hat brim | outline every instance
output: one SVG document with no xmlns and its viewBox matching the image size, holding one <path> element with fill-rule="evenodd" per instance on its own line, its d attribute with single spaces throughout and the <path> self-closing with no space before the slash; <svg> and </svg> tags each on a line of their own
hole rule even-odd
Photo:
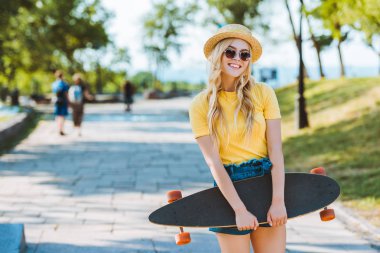
<svg viewBox="0 0 380 253">
<path fill-rule="evenodd" d="M 250 46 L 252 51 L 251 52 L 251 62 L 253 63 L 255 62 L 261 57 L 262 53 L 262 48 L 260 43 L 255 37 L 247 35 L 237 32 L 224 32 L 215 35 L 209 38 L 206 42 L 204 46 L 204 55 L 205 55 L 207 59 L 210 55 L 215 46 L 221 41 L 228 38 L 234 38 L 241 39 L 247 42 Z"/>
</svg>

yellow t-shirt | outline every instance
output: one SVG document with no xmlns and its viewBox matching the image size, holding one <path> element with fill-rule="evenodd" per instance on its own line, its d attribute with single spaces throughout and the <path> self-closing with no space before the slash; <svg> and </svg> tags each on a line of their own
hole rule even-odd
<svg viewBox="0 0 380 253">
<path fill-rule="evenodd" d="M 220 144 L 219 153 L 223 164 L 237 164 L 254 158 L 258 159 L 268 156 L 266 136 L 266 119 L 280 119 L 281 117 L 279 106 L 274 90 L 269 86 L 263 83 L 255 83 L 252 88 L 254 102 L 254 120 L 252 133 L 250 141 L 245 141 L 243 135 L 241 134 L 245 127 L 245 119 L 240 111 L 237 119 L 237 127 L 235 127 L 234 118 L 234 112 L 238 102 L 236 92 L 231 92 L 221 91 L 218 96 L 219 101 L 226 119 L 228 126 L 229 139 L 218 136 Z M 203 91 L 193 98 L 189 111 L 190 121 L 195 138 L 208 135 L 210 134 L 208 129 L 207 116 L 209 107 L 207 98 L 207 94 Z"/>
</svg>

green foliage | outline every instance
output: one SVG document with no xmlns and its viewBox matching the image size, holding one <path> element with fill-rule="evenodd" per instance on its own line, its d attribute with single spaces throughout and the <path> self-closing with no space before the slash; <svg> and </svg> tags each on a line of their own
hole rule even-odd
<svg viewBox="0 0 380 253">
<path fill-rule="evenodd" d="M 175 0 L 164 0 L 153 4 L 153 11 L 146 16 L 144 20 L 144 28 L 145 32 L 144 41 L 144 47 L 148 54 L 149 59 L 153 60 L 155 65 L 156 70 L 154 75 L 156 79 L 160 67 L 170 64 L 170 61 L 168 57 L 168 52 L 173 51 L 180 55 L 182 45 L 179 41 L 179 38 L 184 27 L 189 23 L 193 21 L 193 17 L 198 9 L 197 3 L 183 3 L 180 7 Z"/>
<path fill-rule="evenodd" d="M 154 78 L 151 72 L 142 71 L 135 74 L 135 75 L 131 77 L 131 80 L 132 82 L 138 90 L 148 89 L 153 82 L 154 80 Z"/>
<path fill-rule="evenodd" d="M 34 12 L 25 14 L 34 18 L 29 21 L 25 32 L 31 35 L 24 42 L 30 52 L 34 58 L 40 55 L 56 55 L 61 62 L 66 62 L 66 66 L 72 69 L 77 67 L 74 57 L 74 52 L 79 49 L 89 48 L 98 49 L 108 44 L 109 40 L 108 36 L 105 30 L 104 24 L 110 15 L 99 5 L 99 0 L 91 1 L 76 0 L 64 1 L 57 1 L 45 0 L 38 3 L 40 3 Z M 45 69 L 51 66 L 52 61 L 46 61 L 47 65 Z"/>
<path fill-rule="evenodd" d="M 121 70 L 113 70 L 107 67 L 103 67 L 98 64 L 98 68 L 88 71 L 83 73 L 85 81 L 89 86 L 91 93 L 119 93 L 123 82 L 125 79 L 126 75 L 125 71 Z M 72 82 L 71 77 L 67 81 Z M 101 87 L 101 91 L 99 91 L 99 83 Z"/>
<path fill-rule="evenodd" d="M 333 40 L 332 36 L 323 34 L 321 35 L 319 35 L 315 36 L 315 39 L 318 46 L 321 51 L 328 47 L 332 44 Z"/>
<path fill-rule="evenodd" d="M 324 28 L 328 30 L 333 38 L 338 41 L 343 42 L 347 37 L 348 31 L 343 32 L 342 27 L 346 24 L 344 21 L 344 13 L 348 6 L 348 0 L 322 0 L 318 6 L 309 12 L 313 17 L 318 19 L 322 21 Z"/>
<path fill-rule="evenodd" d="M 255 30 L 259 26 L 265 30 L 269 29 L 269 25 L 265 21 L 264 16 L 260 13 L 259 8 L 260 4 L 264 0 L 227 0 L 223 1 L 215 0 L 207 0 L 208 5 L 216 9 L 219 15 L 210 15 L 208 20 L 217 25 L 222 24 L 228 24 L 233 23 L 242 24 Z"/>
<path fill-rule="evenodd" d="M 372 45 L 374 36 L 380 36 L 380 2 L 377 0 L 322 0 L 319 5 L 310 12 L 315 18 L 322 20 L 324 27 L 331 31 L 333 38 L 337 40 L 343 41 L 347 32 L 342 32 L 343 26 L 348 26 L 364 33 L 367 43 Z"/>
<path fill-rule="evenodd" d="M 204 84 L 194 84 L 184 81 L 168 81 L 170 82 L 163 83 L 163 91 L 167 92 L 184 91 L 196 91 L 198 92 L 204 88 Z"/>
<path fill-rule="evenodd" d="M 26 10 L 33 9 L 34 1 L 30 0 L 17 0 L 13 1 L 3 1 L 0 6 L 0 24 L 1 28 L 0 33 L 0 83 L 6 83 L 10 84 L 14 79 L 16 75 L 16 69 L 24 64 L 24 60 L 25 52 L 22 48 L 22 45 L 19 40 L 20 34 L 18 24 L 15 19 L 21 11 Z"/>
<path fill-rule="evenodd" d="M 347 0 L 350 6 L 345 10 L 345 14 L 343 17 L 343 21 L 354 29 L 361 31 L 364 35 L 365 42 L 380 55 L 380 46 L 375 46 L 376 41 L 380 41 L 380 1 L 376 0 Z"/>
<path fill-rule="evenodd" d="M 32 91 L 34 86 L 45 92 L 48 80 L 44 76 L 51 74 L 54 69 L 61 68 L 67 70 L 70 75 L 77 71 L 83 70 L 81 63 L 75 59 L 74 54 L 79 50 L 87 48 L 98 49 L 109 44 L 109 39 L 105 29 L 106 22 L 111 15 L 101 7 L 99 0 L 88 1 L 80 0 L 55 1 L 51 0 L 14 0 L 2 3 L 0 7 L 0 20 L 2 29 L 0 31 L 0 83 L 6 84 L 10 88 L 18 86 L 24 94 Z"/>
</svg>

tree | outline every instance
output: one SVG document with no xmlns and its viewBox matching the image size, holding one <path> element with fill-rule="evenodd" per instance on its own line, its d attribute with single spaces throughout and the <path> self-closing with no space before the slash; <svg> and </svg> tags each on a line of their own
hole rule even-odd
<svg viewBox="0 0 380 253">
<path fill-rule="evenodd" d="M 216 0 L 207 0 L 208 5 L 212 8 L 216 9 L 219 15 L 211 15 L 206 19 L 217 25 L 225 23 L 230 23 L 241 24 L 246 26 L 253 30 L 258 30 L 256 29 L 261 28 L 265 31 L 269 29 L 269 25 L 266 21 L 264 16 L 260 14 L 259 10 L 259 6 L 264 0 L 226 0 L 222 1 Z"/>
<path fill-rule="evenodd" d="M 288 0 L 285 0 L 285 4 L 288 14 L 289 20 L 291 25 L 293 37 L 294 41 L 296 44 L 297 49 L 300 54 L 300 45 L 298 39 L 299 39 L 299 35 L 297 35 L 295 28 L 295 26 L 291 12 L 289 5 Z M 304 76 L 308 76 L 306 66 L 305 68 L 304 62 L 302 62 L 303 72 L 306 75 Z"/>
<path fill-rule="evenodd" d="M 347 8 L 351 8 L 349 5 L 347 0 L 322 0 L 319 6 L 315 7 L 310 13 L 316 18 L 321 20 L 323 24 L 324 28 L 330 31 L 332 38 L 338 42 L 337 46 L 340 64 L 340 68 L 341 76 L 345 76 L 345 70 L 342 51 L 341 48 L 342 43 L 347 40 L 349 31 L 344 29 L 345 24 L 344 19 L 344 14 Z"/>
<path fill-rule="evenodd" d="M 192 21 L 192 18 L 198 9 L 197 3 L 185 3 L 181 6 L 177 5 L 176 0 L 163 0 L 165 1 L 156 2 L 153 6 L 153 11 L 144 18 L 144 28 L 145 32 L 144 37 L 144 47 L 148 54 L 150 60 L 154 60 L 153 64 L 155 69 L 153 75 L 156 80 L 161 67 L 171 64 L 167 53 L 173 51 L 180 54 L 183 45 L 179 42 L 180 32 L 186 25 Z"/>
<path fill-rule="evenodd" d="M 28 10 L 34 8 L 35 0 L 16 0 L 14 1 L 3 1 L 0 6 L 0 24 L 1 28 L 0 33 L 0 82 L 2 78 L 10 87 L 12 82 L 15 78 L 17 72 L 17 68 L 23 66 L 24 62 L 23 56 L 25 56 L 25 52 L 22 48 L 22 46 L 20 43 L 20 34 L 18 25 L 14 17 L 19 15 L 19 14 L 23 9 Z"/>
<path fill-rule="evenodd" d="M 71 0 L 63 1 L 41 0 L 14 0 L 5 2 L 0 5 L 0 20 L 1 24 L 0 37 L 0 82 L 7 80 L 8 87 L 19 74 L 20 71 L 23 76 L 26 72 L 30 75 L 34 73 L 49 72 L 57 68 L 63 68 L 68 70 L 69 74 L 82 69 L 81 63 L 75 58 L 75 53 L 79 50 L 87 48 L 91 48 L 95 50 L 105 46 L 109 43 L 108 35 L 105 30 L 105 26 L 110 14 L 101 7 L 99 0 Z"/>
<path fill-rule="evenodd" d="M 296 110 L 297 118 L 298 122 L 297 123 L 298 129 L 309 127 L 308 115 L 306 109 L 306 100 L 304 97 L 304 74 L 302 46 L 302 32 L 303 12 L 304 4 L 303 0 L 300 0 L 301 5 L 300 10 L 300 18 L 298 43 L 299 51 L 299 79 L 297 103 Z"/>
<path fill-rule="evenodd" d="M 29 51 L 32 53 L 32 58 L 36 54 L 40 55 L 41 52 L 46 51 L 51 55 L 57 55 L 59 62 L 65 62 L 69 69 L 69 72 L 73 72 L 78 66 L 77 62 L 75 61 L 74 54 L 76 50 L 87 48 L 98 49 L 105 46 L 110 42 L 107 34 L 105 30 L 105 24 L 111 15 L 101 7 L 99 0 L 88 1 L 80 0 L 55 1 L 47 0 L 41 0 L 36 11 L 32 14 L 34 18 L 30 23 L 26 32 L 31 35 L 28 41 L 25 41 Z"/>
<path fill-rule="evenodd" d="M 331 35 L 322 28 L 315 25 L 314 24 L 313 16 L 308 9 L 304 2 L 304 9 L 303 9 L 309 30 L 310 36 L 310 38 L 316 51 L 319 66 L 320 76 L 322 78 L 326 77 L 325 76 L 323 69 L 321 56 L 321 52 L 332 44 L 333 40 L 334 40 Z M 317 27 L 317 29 L 314 28 Z"/>
<path fill-rule="evenodd" d="M 308 23 L 309 31 L 311 37 L 310 38 L 316 51 L 319 67 L 320 74 L 321 78 L 324 78 L 325 76 L 323 69 L 323 67 L 321 57 L 321 53 L 323 50 L 331 45 L 333 41 L 333 39 L 331 35 L 324 35 L 326 34 L 317 35 L 313 29 L 313 28 L 310 21 L 310 15 L 309 15 L 305 13 L 307 22 Z"/>
<path fill-rule="evenodd" d="M 377 55 L 379 59 L 379 75 L 380 73 L 380 15 L 380 2 L 377 0 L 347 0 L 347 4 L 350 8 L 345 8 L 345 14 L 342 18 L 344 23 L 348 24 L 352 28 L 363 33 L 365 42 Z"/>
<path fill-rule="evenodd" d="M 152 73 L 144 71 L 136 73 L 134 76 L 131 77 L 132 84 L 133 82 L 137 87 L 138 88 L 147 89 L 149 84 L 153 82 L 154 78 L 152 74 Z"/>
<path fill-rule="evenodd" d="M 112 82 L 117 79 L 117 81 L 121 75 L 125 79 L 127 74 L 126 71 L 130 63 L 130 57 L 129 52 L 127 48 L 117 48 L 114 44 L 110 44 L 106 47 L 103 47 L 97 50 L 89 49 L 79 50 L 76 56 L 77 61 L 79 62 L 81 66 L 84 66 L 85 70 L 92 72 L 95 78 L 93 80 L 95 84 L 95 89 L 98 94 L 103 94 L 103 89 L 107 84 L 108 86 L 107 90 L 117 90 L 122 81 L 114 82 L 114 87 L 110 87 Z"/>
</svg>

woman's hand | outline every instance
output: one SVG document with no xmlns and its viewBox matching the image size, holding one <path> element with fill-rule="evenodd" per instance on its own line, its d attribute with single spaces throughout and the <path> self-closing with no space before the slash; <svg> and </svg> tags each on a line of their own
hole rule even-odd
<svg viewBox="0 0 380 253">
<path fill-rule="evenodd" d="M 273 227 L 281 226 L 286 224 L 287 222 L 287 213 L 285 205 L 283 201 L 281 202 L 272 202 L 272 204 L 268 212 L 267 216 L 267 220 L 269 224 Z"/>
<path fill-rule="evenodd" d="M 236 211 L 235 210 L 236 224 L 239 231 L 245 230 L 249 230 L 251 229 L 255 230 L 258 228 L 259 224 L 257 218 L 251 213 L 245 209 Z"/>
</svg>

